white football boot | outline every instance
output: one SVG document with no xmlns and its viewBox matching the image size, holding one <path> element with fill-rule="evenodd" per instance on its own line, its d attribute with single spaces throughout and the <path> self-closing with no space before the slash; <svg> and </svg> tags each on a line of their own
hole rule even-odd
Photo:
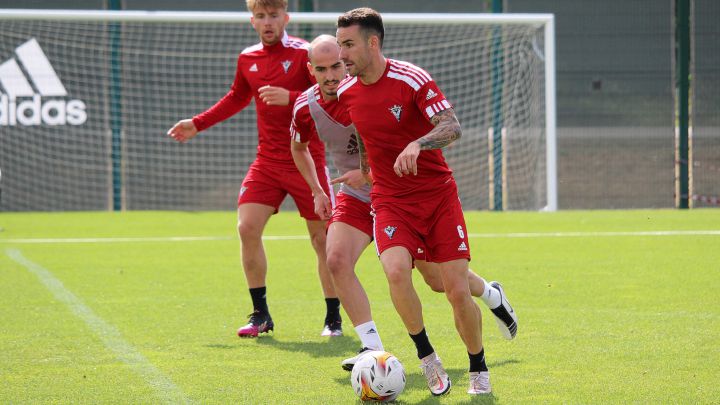
<svg viewBox="0 0 720 405">
<path fill-rule="evenodd" d="M 491 310 L 496 319 L 496 322 L 501 333 L 505 339 L 510 340 L 514 339 L 516 335 L 518 326 L 517 320 L 517 316 L 512 307 L 508 301 L 500 283 L 496 281 L 493 281 L 489 283 L 491 287 L 498 291 L 501 297 L 501 304 L 496 308 Z"/>
<path fill-rule="evenodd" d="M 491 392 L 489 377 L 489 371 L 485 371 L 483 372 L 469 372 L 469 388 L 467 392 L 469 394 L 475 395 L 482 394 L 487 394 Z"/>
<path fill-rule="evenodd" d="M 442 395 L 448 393 L 451 387 L 451 381 L 442 364 L 440 359 L 434 351 L 433 353 L 421 359 L 421 370 L 427 381 L 428 386 L 432 394 L 436 396 Z"/>
</svg>

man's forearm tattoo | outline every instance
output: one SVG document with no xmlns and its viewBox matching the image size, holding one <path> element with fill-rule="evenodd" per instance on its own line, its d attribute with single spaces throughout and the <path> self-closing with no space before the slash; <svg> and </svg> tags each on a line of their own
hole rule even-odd
<svg viewBox="0 0 720 405">
<path fill-rule="evenodd" d="M 442 148 L 450 144 L 462 136 L 462 131 L 453 109 L 447 109 L 436 114 L 431 118 L 431 122 L 435 127 L 427 134 L 416 141 L 420 144 L 422 150 L 437 149 Z"/>
<path fill-rule="evenodd" d="M 365 147 L 360 134 L 356 134 L 357 136 L 359 153 L 360 163 L 360 168 L 362 175 L 366 175 L 370 172 L 370 168 Z"/>
</svg>

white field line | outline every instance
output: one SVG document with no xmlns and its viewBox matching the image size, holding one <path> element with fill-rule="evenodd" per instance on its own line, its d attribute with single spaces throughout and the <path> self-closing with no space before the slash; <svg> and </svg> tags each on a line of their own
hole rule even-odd
<svg viewBox="0 0 720 405">
<path fill-rule="evenodd" d="M 25 244 L 82 243 L 117 243 L 172 242 L 185 242 L 208 241 L 221 241 L 238 239 L 236 237 L 224 236 L 208 236 L 206 237 L 134 237 L 80 238 L 28 238 L 6 239 L 0 239 L 0 243 L 4 242 L 8 243 Z M 302 237 L 297 237 L 298 239 L 307 238 L 307 236 Z"/>
<path fill-rule="evenodd" d="M 475 238 L 535 238 L 590 237 L 616 237 L 659 236 L 720 236 L 720 230 L 688 230 L 686 231 L 620 231 L 598 232 L 553 232 L 531 233 L 503 233 L 471 234 L 469 236 Z"/>
<path fill-rule="evenodd" d="M 539 232 L 517 233 L 470 233 L 469 238 L 562 238 L 585 237 L 642 237 L 647 236 L 654 237 L 677 236 L 720 236 L 720 230 L 687 230 L 683 231 L 633 231 L 599 232 Z M 97 243 L 134 243 L 157 242 L 187 242 L 210 241 L 220 241 L 237 240 L 235 236 L 200 236 L 198 237 L 149 237 L 85 238 L 28 238 L 0 239 L 0 243 L 27 244 Z M 276 236 L 263 236 L 263 240 L 269 241 L 288 240 L 306 240 L 310 238 L 306 235 L 296 235 Z"/>
<path fill-rule="evenodd" d="M 192 403 L 179 388 L 165 375 L 151 363 L 134 347 L 124 340 L 119 330 L 98 316 L 76 296 L 70 291 L 48 270 L 24 257 L 18 249 L 6 249 L 7 256 L 24 267 L 38 278 L 57 300 L 63 303 L 95 333 L 107 348 L 114 352 L 118 359 L 127 364 L 131 369 L 142 377 L 154 390 L 158 396 L 165 404 Z"/>
</svg>

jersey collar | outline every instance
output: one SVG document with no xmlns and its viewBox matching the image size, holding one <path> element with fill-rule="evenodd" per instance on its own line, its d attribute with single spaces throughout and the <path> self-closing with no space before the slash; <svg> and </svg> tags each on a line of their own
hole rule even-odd
<svg viewBox="0 0 720 405">
<path fill-rule="evenodd" d="M 289 47 L 290 40 L 290 36 L 287 33 L 287 31 L 283 31 L 283 35 L 281 40 L 271 45 L 265 45 L 264 43 L 260 42 L 263 48 L 269 50 L 285 48 Z"/>
<path fill-rule="evenodd" d="M 270 50 L 280 48 L 287 48 L 289 45 L 290 38 L 286 31 L 284 31 L 281 40 L 276 43 L 272 45 L 265 45 L 265 44 L 261 42 L 262 45 L 264 49 Z"/>
<path fill-rule="evenodd" d="M 282 43 L 284 47 L 287 47 L 288 45 L 289 40 L 289 36 L 285 30 L 283 33 L 283 34 L 282 38 L 280 42 Z"/>
</svg>

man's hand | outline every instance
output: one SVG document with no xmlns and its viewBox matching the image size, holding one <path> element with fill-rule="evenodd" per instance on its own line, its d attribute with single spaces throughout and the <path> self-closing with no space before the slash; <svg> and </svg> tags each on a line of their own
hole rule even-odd
<svg viewBox="0 0 720 405">
<path fill-rule="evenodd" d="M 167 131 L 167 135 L 171 137 L 177 141 L 183 143 L 191 139 L 197 135 L 198 131 L 192 120 L 193 119 L 186 119 L 178 122 L 169 130 Z"/>
<path fill-rule="evenodd" d="M 368 183 L 365 177 L 362 173 L 360 169 L 351 170 L 339 177 L 331 180 L 331 184 L 345 183 L 347 185 L 353 188 L 358 189 Z"/>
<path fill-rule="evenodd" d="M 316 214 L 323 220 L 329 220 L 332 214 L 332 206 L 329 197 L 323 192 L 321 193 L 316 193 L 314 196 L 314 209 Z"/>
<path fill-rule="evenodd" d="M 417 159 L 421 150 L 420 144 L 414 141 L 407 145 L 405 149 L 398 155 L 393 167 L 395 172 L 399 177 L 410 174 L 417 175 Z"/>
<path fill-rule="evenodd" d="M 268 105 L 283 106 L 288 106 L 290 98 L 289 91 L 283 88 L 267 85 L 259 88 L 259 94 L 260 98 L 264 103 Z"/>
</svg>

